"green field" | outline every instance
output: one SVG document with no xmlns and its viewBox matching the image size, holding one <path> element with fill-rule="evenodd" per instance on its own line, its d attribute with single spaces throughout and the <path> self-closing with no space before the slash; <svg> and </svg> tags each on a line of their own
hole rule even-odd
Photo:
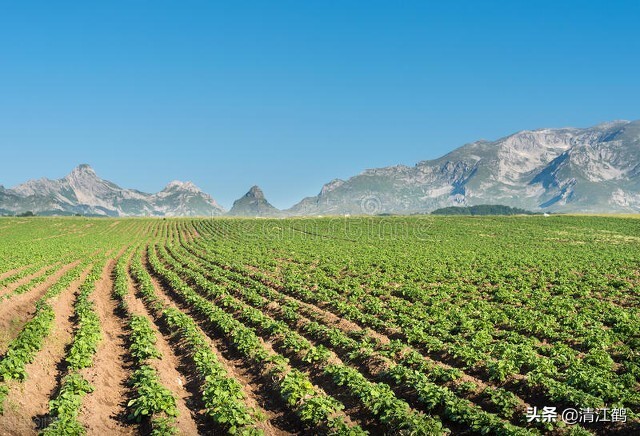
<svg viewBox="0 0 640 436">
<path fill-rule="evenodd" d="M 0 428 L 3 434 L 227 434 L 505 434 L 640 434 L 640 218 L 596 216 L 433 217 L 410 217 L 287 219 L 150 219 L 2 218 L 0 224 Z M 563 412 L 575 409 L 578 423 L 563 423 Z"/>
</svg>

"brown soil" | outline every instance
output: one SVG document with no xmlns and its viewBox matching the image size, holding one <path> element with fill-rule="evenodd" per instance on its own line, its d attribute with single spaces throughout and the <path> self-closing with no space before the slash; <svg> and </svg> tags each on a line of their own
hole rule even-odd
<svg viewBox="0 0 640 436">
<path fill-rule="evenodd" d="M 117 307 L 116 303 L 111 296 L 113 281 L 112 274 L 116 261 L 112 258 L 104 268 L 101 279 L 97 281 L 95 290 L 89 298 L 95 303 L 95 310 L 99 317 L 102 331 L 102 339 L 94 359 L 94 365 L 83 371 L 84 377 L 94 386 L 95 390 L 84 398 L 80 413 L 79 420 L 90 434 L 117 435 L 128 435 L 137 433 L 137 425 L 126 423 L 124 419 L 126 415 L 125 406 L 127 391 L 126 384 L 129 374 L 125 341 L 125 328 L 124 321 L 116 315 Z"/>
<path fill-rule="evenodd" d="M 15 295 L 11 298 L 0 303 L 0 353 L 4 355 L 10 342 L 16 337 L 27 321 L 31 319 L 35 312 L 35 303 L 46 293 L 48 289 L 60 279 L 68 270 L 76 266 L 80 262 L 76 262 L 65 265 L 41 283 L 28 292 L 19 295 Z"/>
<path fill-rule="evenodd" d="M 374 354 L 368 360 L 356 360 L 350 363 L 355 367 L 372 382 L 384 382 L 388 383 L 388 381 L 383 379 L 383 373 L 389 369 L 393 362 L 392 360 L 378 354 Z M 321 343 L 331 350 L 333 359 L 338 360 L 339 356 L 346 354 L 328 343 L 316 340 L 308 336 L 304 330 L 304 326 L 308 324 L 310 320 L 301 315 L 295 324 L 293 329 L 315 346 L 317 346 Z M 475 394 L 465 396 L 465 398 L 486 409 L 488 404 L 480 399 L 480 393 L 488 386 L 480 381 L 468 375 L 464 375 L 463 377 L 455 382 L 446 383 L 443 385 L 450 388 L 454 385 L 466 381 L 474 382 L 478 387 Z M 416 394 L 411 388 L 391 383 L 391 387 L 399 398 L 408 402 L 410 406 L 418 410 L 422 410 L 423 406 Z M 271 302 L 267 307 L 265 313 L 270 315 L 275 319 L 282 319 L 279 305 L 275 302 Z M 518 398 L 521 403 L 519 407 L 519 411 L 524 412 L 529 405 Z M 446 424 L 452 429 L 456 429 L 460 430 L 459 424 L 447 421 Z M 344 334 L 348 332 L 343 330 Z"/>
<path fill-rule="evenodd" d="M 379 341 L 383 344 L 387 344 L 391 341 L 388 336 L 370 329 L 364 329 L 356 323 L 342 318 L 326 309 L 329 305 L 323 304 L 322 307 L 312 304 L 303 302 L 283 293 L 277 286 L 269 283 L 269 287 L 288 301 L 294 301 L 301 306 L 301 314 L 311 315 L 324 325 L 336 327 L 343 332 L 348 334 L 349 332 L 366 331 L 367 335 Z M 455 382 L 450 382 L 444 385 L 451 387 L 466 381 L 470 381 L 476 384 L 476 391 L 466 396 L 466 398 L 481 406 L 486 408 L 485 401 L 481 400 L 480 394 L 486 387 L 493 385 L 463 372 L 463 376 Z M 364 367 L 371 376 L 377 377 L 381 370 L 387 366 L 386 359 L 375 359 L 363 363 Z M 279 303 L 275 301 L 271 301 L 265 308 L 267 313 L 269 313 L 277 319 L 280 319 L 280 307 Z M 317 341 L 307 336 L 301 327 L 310 321 L 301 315 L 298 325 L 294 329 L 313 344 L 317 346 Z M 443 368 L 450 368 L 452 367 L 439 360 L 434 360 L 425 356 L 425 359 Z M 524 399 L 517 397 L 520 404 L 517 408 L 524 411 L 529 405 Z M 325 344 L 330 349 L 334 351 L 336 350 L 329 344 Z M 415 399 L 412 399 L 419 409 L 421 407 L 415 403 Z"/>
<path fill-rule="evenodd" d="M 351 332 L 359 332 L 364 331 L 368 336 L 378 340 L 382 344 L 390 344 L 390 338 L 383 334 L 375 331 L 369 328 L 364 328 L 354 322 L 341 318 L 329 311 L 318 306 L 295 299 L 273 288 L 272 289 L 289 301 L 294 301 L 298 303 L 302 309 L 299 324 L 295 329 L 313 344 L 317 343 L 313 339 L 308 337 L 302 328 L 302 326 L 310 321 L 310 320 L 301 315 L 310 315 L 322 324 L 331 327 L 336 327 L 347 335 Z M 481 406 L 486 406 L 480 398 L 481 391 L 489 387 L 496 387 L 495 383 L 489 383 L 478 378 L 474 377 L 463 371 L 462 377 L 454 382 L 445 383 L 445 386 L 452 387 L 464 382 L 473 382 L 477 387 L 475 391 L 465 396 L 465 398 L 477 403 Z M 377 376 L 387 365 L 380 365 L 388 359 L 378 358 L 364 363 L 364 365 L 372 376 Z M 277 302 L 273 301 L 265 308 L 270 312 L 279 318 L 280 315 L 278 311 L 280 306 Z M 453 367 L 440 360 L 435 360 L 428 356 L 424 356 L 425 360 L 443 368 L 449 369 Z M 519 403 L 518 409 L 524 411 L 529 405 L 523 398 L 516 396 Z M 524 376 L 518 374 L 512 377 L 517 380 L 523 380 Z M 335 350 L 330 344 L 325 344 L 330 349 Z M 407 352 L 412 347 L 406 346 Z"/>
<path fill-rule="evenodd" d="M 3 280 L 14 275 L 19 273 L 24 270 L 29 266 L 25 265 L 20 267 L 1 273 L 3 274 L 0 274 L 0 280 Z"/>
<path fill-rule="evenodd" d="M 342 389 L 337 389 L 334 383 L 327 377 L 321 374 L 321 371 L 317 371 L 312 368 L 308 371 L 303 368 L 301 369 L 310 376 L 312 381 L 320 391 L 326 391 L 326 393 L 342 401 L 345 406 L 343 417 L 347 422 L 356 423 L 366 428 L 371 432 L 375 432 L 372 424 L 374 421 L 369 412 L 363 409 L 360 403 L 352 398 L 345 396 Z M 262 336 L 261 340 L 270 353 L 277 354 L 278 352 L 273 349 L 272 339 L 267 335 L 262 332 L 257 331 L 258 337 Z M 343 364 L 340 358 L 331 350 L 331 356 L 328 361 L 333 364 Z M 277 302 L 271 301 L 270 306 L 279 310 L 280 306 Z M 305 367 L 309 365 L 299 361 L 298 363 Z M 315 345 L 315 341 L 307 339 L 311 343 Z M 242 288 L 243 284 L 237 284 Z M 297 357 L 288 355 L 288 357 Z"/>
<path fill-rule="evenodd" d="M 258 425 L 267 435 L 277 435 L 300 434 L 300 428 L 292 431 L 294 427 L 300 427 L 297 423 L 292 425 L 291 421 L 297 421 L 296 417 L 281 404 L 274 400 L 276 396 L 266 385 L 255 368 L 251 367 L 246 360 L 236 355 L 230 350 L 222 340 L 214 338 L 199 328 L 200 331 L 210 344 L 212 349 L 230 376 L 234 377 L 243 384 L 247 404 L 266 416 L 266 420 Z M 187 314 L 192 315 L 187 309 L 176 304 L 166 293 L 161 283 L 152 274 L 152 279 L 157 295 L 166 307 L 172 307 L 182 311 Z M 264 345 L 274 353 L 269 344 Z"/>
<path fill-rule="evenodd" d="M 186 380 L 184 376 L 178 372 L 179 361 L 167 341 L 159 331 L 155 324 L 151 323 L 157 339 L 156 346 L 162 355 L 161 359 L 153 359 L 149 362 L 156 370 L 163 386 L 171 390 L 174 395 L 177 399 L 177 405 L 179 414 L 176 420 L 176 427 L 182 435 L 194 435 L 198 433 L 198 428 L 191 411 L 186 405 L 192 403 L 192 394 L 185 388 Z M 126 299 L 130 313 L 136 315 L 142 315 L 152 319 L 142 302 L 134 296 L 135 291 L 130 281 L 130 292 Z"/>
<path fill-rule="evenodd" d="M 302 307 L 305 312 L 313 315 L 319 319 L 323 320 L 324 324 L 331 325 L 336 327 L 345 332 L 366 330 L 367 334 L 385 345 L 390 343 L 389 337 L 370 328 L 364 329 L 354 322 L 338 316 L 322 307 L 296 299 L 283 293 L 277 289 L 273 288 L 271 289 L 287 299 L 289 301 L 294 301 Z"/>
<path fill-rule="evenodd" d="M 275 409 L 270 398 L 267 397 L 274 394 L 265 392 L 265 385 L 260 385 L 259 374 L 250 366 L 252 365 L 228 347 L 228 344 L 219 338 L 211 338 L 210 344 L 220 362 L 230 376 L 240 381 L 243 386 L 243 390 L 247 398 L 246 403 L 251 407 L 260 411 L 265 414 L 266 419 L 259 427 L 268 435 L 285 435 L 294 433 L 285 430 L 288 417 L 285 412 Z M 277 427 L 273 424 L 278 424 L 280 428 Z"/>
<path fill-rule="evenodd" d="M 65 348 L 71 341 L 73 328 L 72 320 L 75 295 L 88 273 L 88 268 L 69 288 L 50 300 L 55 313 L 54 325 L 42 348 L 32 363 L 26 366 L 27 378 L 23 383 L 12 382 L 6 404 L 6 410 L 4 415 L 0 415 L 0 426 L 5 434 L 18 436 L 35 434 L 47 426 L 49 422 L 46 416 L 48 409 L 48 403 L 57 387 L 57 375 L 59 365 L 63 362 L 66 355 Z"/>
<path fill-rule="evenodd" d="M 43 267 L 39 270 L 16 281 L 12 283 L 7 285 L 0 290 L 0 295 L 8 295 L 16 289 L 21 286 L 28 283 L 35 278 L 40 276 L 44 274 L 47 270 L 57 264 L 52 264 Z"/>
</svg>

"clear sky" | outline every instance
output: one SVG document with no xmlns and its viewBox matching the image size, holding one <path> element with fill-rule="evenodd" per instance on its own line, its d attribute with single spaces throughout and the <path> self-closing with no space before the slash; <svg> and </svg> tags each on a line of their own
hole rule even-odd
<svg viewBox="0 0 640 436">
<path fill-rule="evenodd" d="M 494 139 L 522 129 L 591 125 L 611 119 L 640 119 L 640 1 L 345 1 L 219 1 L 161 0 L 58 1 L 0 0 L 0 184 L 10 187 L 34 177 L 61 178 L 79 163 L 90 163 L 101 176 L 124 186 L 155 193 L 172 179 L 191 180 L 227 207 L 253 184 L 260 185 L 273 205 L 286 208 L 305 196 L 317 194 L 325 181 L 352 176 L 364 169 L 435 158 L 468 141 Z"/>
</svg>

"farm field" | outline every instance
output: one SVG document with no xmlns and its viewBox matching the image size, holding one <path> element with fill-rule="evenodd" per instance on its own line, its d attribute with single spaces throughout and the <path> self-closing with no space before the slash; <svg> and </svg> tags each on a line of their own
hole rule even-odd
<svg viewBox="0 0 640 436">
<path fill-rule="evenodd" d="M 412 217 L 263 219 L 149 219 L 1 218 L 0 227 L 0 435 L 141 434 L 203 434 L 282 435 L 291 434 L 378 435 L 487 434 L 510 435 L 549 434 L 640 434 L 640 219 L 630 217 L 584 216 L 452 217 Z M 562 422 L 567 410 L 576 411 L 575 423 Z"/>
</svg>

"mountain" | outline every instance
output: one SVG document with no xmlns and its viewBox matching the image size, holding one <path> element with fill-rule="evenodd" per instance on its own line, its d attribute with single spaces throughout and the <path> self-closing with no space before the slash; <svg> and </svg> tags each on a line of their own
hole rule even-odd
<svg viewBox="0 0 640 436">
<path fill-rule="evenodd" d="M 190 182 L 171 182 L 163 190 L 156 194 L 149 194 L 134 190 L 122 188 L 115 184 L 100 178 L 89 165 L 83 164 L 74 169 L 66 177 L 56 180 L 45 179 L 31 180 L 12 189 L 0 188 L 0 210 L 4 213 L 20 213 L 26 211 L 32 211 L 40 215 L 65 215 L 76 214 L 106 216 L 202 216 L 221 215 L 225 211 L 209 195 L 203 192 Z"/>
<path fill-rule="evenodd" d="M 253 186 L 245 195 L 234 202 L 232 208 L 227 214 L 233 216 L 266 217 L 278 216 L 282 213 L 267 201 L 262 190 L 257 186 Z"/>
<path fill-rule="evenodd" d="M 161 214 L 168 216 L 216 216 L 224 214 L 224 209 L 210 196 L 202 191 L 195 185 L 191 182 L 172 181 L 160 192 L 152 196 L 152 203 Z"/>
<path fill-rule="evenodd" d="M 241 198 L 235 201 L 228 215 L 256 217 L 359 214 L 403 214 L 424 213 L 452 206 L 472 206 L 496 204 L 538 212 L 640 212 L 640 121 L 614 121 L 587 128 L 570 128 L 527 130 L 493 141 L 482 140 L 464 145 L 437 159 L 419 162 L 413 166 L 399 165 L 367 170 L 347 180 L 335 179 L 323 186 L 318 195 L 306 198 L 286 211 L 280 211 L 270 204 L 259 187 L 254 186 Z M 32 180 L 11 189 L 0 186 L 0 214 L 12 214 L 33 211 L 40 215 L 60 215 L 79 214 L 111 216 L 216 216 L 225 214 L 224 209 L 192 183 L 175 181 L 170 183 L 159 193 L 151 194 L 124 188 L 98 177 L 89 165 L 80 165 L 64 178 L 57 180 L 44 179 Z"/>
<path fill-rule="evenodd" d="M 493 141 L 477 141 L 463 146 L 438 159 L 420 162 L 411 167 L 402 165 L 368 170 L 347 180 L 336 179 L 325 185 L 317 196 L 306 198 L 286 211 L 290 215 L 367 214 L 392 213 L 402 214 L 428 212 L 448 206 L 468 206 L 484 204 L 500 204 L 535 211 L 568 212 L 640 212 L 640 121 L 615 121 L 588 128 L 572 128 L 527 130 Z"/>
</svg>

